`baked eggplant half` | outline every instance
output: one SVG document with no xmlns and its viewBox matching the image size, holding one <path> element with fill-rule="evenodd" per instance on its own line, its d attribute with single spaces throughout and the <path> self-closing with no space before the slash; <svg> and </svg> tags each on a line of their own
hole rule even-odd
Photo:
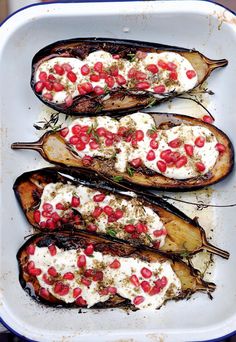
<svg viewBox="0 0 236 342">
<path fill-rule="evenodd" d="M 67 232 L 57 234 L 40 234 L 32 236 L 20 249 L 17 255 L 19 265 L 21 286 L 34 298 L 39 301 L 50 305 L 64 307 L 77 307 L 100 308 L 121 307 L 135 309 L 156 309 L 169 299 L 179 299 L 187 297 L 198 291 L 212 292 L 215 288 L 215 284 L 203 281 L 192 267 L 177 259 L 171 259 L 161 254 L 139 249 L 123 243 L 89 235 L 83 233 L 71 234 Z"/>
<path fill-rule="evenodd" d="M 198 51 L 158 44 L 138 41 L 100 38 L 82 38 L 60 41 L 52 44 L 41 49 L 34 57 L 32 63 L 32 72 L 31 85 L 34 92 L 41 101 L 60 112 L 72 115 L 97 115 L 108 111 L 112 113 L 134 111 L 138 109 L 150 106 L 167 99 L 188 91 L 203 83 L 214 69 L 227 65 L 227 59 L 212 60 L 203 55 Z"/>
<path fill-rule="evenodd" d="M 15 182 L 13 189 L 24 213 L 30 224 L 43 232 L 63 230 L 70 230 L 74 232 L 82 230 L 104 237 L 109 236 L 129 243 L 135 246 L 142 246 L 167 253 L 179 255 L 193 254 L 204 249 L 228 259 L 229 253 L 212 245 L 207 241 L 205 232 L 196 220 L 192 220 L 176 208 L 157 196 L 143 192 L 142 194 L 131 192 L 131 189 L 112 182 L 87 170 L 70 170 L 69 174 L 67 169 L 46 168 L 22 174 Z"/>
<path fill-rule="evenodd" d="M 71 167 L 86 168 L 100 173 L 111 178 L 145 187 L 150 187 L 163 190 L 171 190 L 183 191 L 201 188 L 215 183 L 226 177 L 232 170 L 234 163 L 234 154 L 232 145 L 228 137 L 216 127 L 201 120 L 186 116 L 174 114 L 143 113 L 139 112 L 121 117 L 119 120 L 107 116 L 93 117 L 83 117 L 75 119 L 69 126 L 57 131 L 50 131 L 44 134 L 39 141 L 31 143 L 12 143 L 12 149 L 33 149 L 39 152 L 43 158 L 52 163 Z"/>
</svg>

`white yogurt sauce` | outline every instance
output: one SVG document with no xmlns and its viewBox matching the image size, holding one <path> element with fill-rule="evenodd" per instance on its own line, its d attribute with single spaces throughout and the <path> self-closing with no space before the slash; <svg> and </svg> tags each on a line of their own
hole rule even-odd
<svg viewBox="0 0 236 342">
<path fill-rule="evenodd" d="M 82 291 L 81 295 L 87 302 L 87 306 L 90 307 L 100 302 L 104 302 L 108 300 L 110 295 L 101 295 L 98 291 L 101 286 L 105 287 L 109 286 L 116 287 L 117 293 L 123 297 L 128 299 L 133 303 L 135 297 L 142 296 L 144 301 L 136 306 L 140 309 L 155 309 L 160 307 L 168 297 L 167 291 L 171 291 L 172 296 L 178 296 L 181 291 L 181 282 L 174 272 L 168 260 L 162 263 L 156 261 L 151 263 L 134 258 L 116 257 L 98 252 L 94 252 L 92 257 L 86 257 L 86 269 L 94 269 L 99 270 L 98 264 L 102 265 L 103 281 L 92 281 L 89 287 L 81 283 L 81 275 L 78 271 L 77 260 L 79 255 L 85 255 L 83 250 L 63 250 L 56 247 L 56 255 L 52 257 L 47 247 L 36 247 L 34 254 L 29 256 L 29 261 L 35 262 L 35 267 L 41 269 L 42 273 L 37 278 L 41 287 L 46 289 L 57 298 L 67 303 L 72 303 L 76 300 L 73 296 L 73 289 L 79 287 Z M 54 292 L 53 285 L 46 284 L 43 279 L 43 274 L 47 274 L 48 268 L 52 266 L 55 268 L 58 273 L 59 280 L 70 287 L 68 294 L 62 296 Z M 129 280 L 132 275 L 136 275 L 140 283 L 143 281 L 148 281 L 152 288 L 155 284 L 153 282 L 163 277 L 167 277 L 167 284 L 162 288 L 158 294 L 152 295 L 143 291 L 141 286 L 136 287 Z M 152 273 L 151 278 L 144 278 L 140 272 L 143 267 L 148 268 Z M 75 279 L 69 280 L 62 279 L 63 275 L 68 272 L 74 273 Z M 120 262 L 120 268 L 114 269 L 108 266 L 116 259 Z"/>
<path fill-rule="evenodd" d="M 119 75 L 123 76 L 127 82 L 122 87 L 133 89 L 134 85 L 128 76 L 129 69 L 133 68 L 146 73 L 147 77 L 146 81 L 150 82 L 150 87 L 144 90 L 155 93 L 154 87 L 160 85 L 164 85 L 165 89 L 164 94 L 175 91 L 177 93 L 181 93 L 196 87 L 198 79 L 197 74 L 192 78 L 188 78 L 186 73 L 189 69 L 195 71 L 193 67 L 189 61 L 178 53 L 173 52 L 151 53 L 147 53 L 146 57 L 142 59 L 134 58 L 132 62 L 125 59 L 114 59 L 110 53 L 101 50 L 90 53 L 83 61 L 77 58 L 59 57 L 52 58 L 41 63 L 35 73 L 35 82 L 40 81 L 39 76 L 40 72 L 45 72 L 48 74 L 53 74 L 56 78 L 66 89 L 58 92 L 52 91 L 49 92 L 53 95 L 52 102 L 59 103 L 63 103 L 69 94 L 73 98 L 80 94 L 79 93 L 77 87 L 80 84 L 86 82 L 90 82 L 93 87 L 98 86 L 104 89 L 108 88 L 103 78 L 96 82 L 90 80 L 90 74 L 86 75 L 81 75 L 81 67 L 86 64 L 92 69 L 95 63 L 99 62 L 103 63 L 104 70 L 108 70 L 112 66 L 117 66 L 119 70 Z M 170 80 L 170 70 L 166 70 L 159 67 L 158 73 L 154 74 L 146 69 L 148 65 L 153 64 L 157 65 L 159 60 L 163 60 L 167 63 L 170 62 L 176 64 L 176 71 L 178 78 L 176 81 Z M 67 77 L 67 71 L 61 76 L 56 74 L 53 69 L 54 65 L 58 64 L 61 65 L 68 62 L 72 67 L 72 71 L 76 74 L 77 78 L 76 82 L 70 82 Z M 48 93 L 48 89 L 44 88 L 42 94 Z M 119 84 L 115 81 L 114 87 L 119 87 Z M 156 97 L 162 97 L 163 94 L 155 94 Z"/>
</svg>

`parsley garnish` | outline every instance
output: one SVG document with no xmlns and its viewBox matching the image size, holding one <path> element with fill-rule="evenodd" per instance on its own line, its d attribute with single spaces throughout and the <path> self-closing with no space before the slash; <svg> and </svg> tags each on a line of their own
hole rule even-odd
<svg viewBox="0 0 236 342">
<path fill-rule="evenodd" d="M 134 174 L 134 169 L 133 169 L 129 167 L 127 167 L 127 171 L 129 176 L 132 177 Z"/>
<path fill-rule="evenodd" d="M 115 237 L 117 233 L 116 231 L 112 229 L 108 229 L 107 231 L 107 235 L 108 234 L 113 237 Z"/>
<path fill-rule="evenodd" d="M 123 177 L 121 176 L 114 176 L 113 179 L 113 181 L 118 182 L 122 181 L 123 179 Z"/>
</svg>

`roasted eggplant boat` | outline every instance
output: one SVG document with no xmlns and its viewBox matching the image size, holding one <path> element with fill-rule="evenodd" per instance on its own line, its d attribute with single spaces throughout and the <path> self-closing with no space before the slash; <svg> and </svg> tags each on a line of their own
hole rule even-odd
<svg viewBox="0 0 236 342">
<path fill-rule="evenodd" d="M 139 112 L 121 117 L 119 120 L 106 116 L 77 118 L 69 126 L 57 131 L 50 131 L 44 134 L 39 141 L 32 143 L 12 143 L 12 149 L 33 149 L 37 151 L 48 161 L 57 164 L 71 167 L 84 168 L 98 172 L 110 178 L 142 186 L 165 190 L 172 190 L 183 191 L 196 189 L 216 183 L 226 177 L 232 170 L 234 163 L 233 147 L 228 137 L 220 130 L 214 126 L 195 118 L 174 114 L 143 113 Z"/>
<path fill-rule="evenodd" d="M 171 254 L 192 254 L 204 249 L 228 259 L 229 253 L 214 246 L 208 242 L 204 231 L 196 221 L 191 219 L 177 209 L 159 197 L 146 193 L 139 194 L 131 192 L 131 189 L 108 181 L 100 176 L 91 173 L 87 170 L 82 171 L 70 170 L 70 174 L 65 173 L 69 170 L 47 168 L 25 173 L 18 178 L 14 185 L 14 190 L 23 211 L 30 224 L 43 232 L 59 230 L 69 230 L 73 231 L 82 230 L 93 234 L 112 237 L 127 242 L 132 245 L 145 247 Z"/>
<path fill-rule="evenodd" d="M 56 234 L 39 234 L 32 237 L 21 247 L 17 255 L 20 272 L 20 282 L 22 286 L 32 297 L 49 305 L 64 307 L 77 307 L 100 308 L 121 307 L 135 309 L 157 309 L 166 301 L 170 299 L 181 299 L 189 296 L 197 291 L 205 291 L 209 293 L 215 290 L 215 284 L 203 281 L 194 269 L 177 259 L 171 259 L 161 254 L 138 249 L 127 244 L 112 241 L 100 237 L 90 236 L 83 233 L 71 234 L 67 232 Z"/>
<path fill-rule="evenodd" d="M 214 69 L 227 65 L 227 59 L 211 60 L 195 50 L 191 50 L 159 44 L 128 40 L 93 38 L 82 38 L 56 42 L 40 50 L 34 57 L 32 63 L 32 72 L 31 85 L 34 92 L 40 100 L 49 106 L 61 112 L 72 115 L 95 115 L 107 112 L 112 113 L 134 111 L 141 108 L 147 107 L 190 90 L 203 83 Z"/>
</svg>

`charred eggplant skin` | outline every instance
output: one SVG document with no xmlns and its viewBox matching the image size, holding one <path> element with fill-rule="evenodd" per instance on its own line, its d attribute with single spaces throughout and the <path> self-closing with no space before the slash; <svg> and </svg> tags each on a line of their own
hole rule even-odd
<svg viewBox="0 0 236 342">
<path fill-rule="evenodd" d="M 175 96 L 179 94 L 172 93 L 162 98 L 155 98 L 151 92 L 142 92 L 142 94 L 136 94 L 121 88 L 110 91 L 110 100 L 105 100 L 103 95 L 98 97 L 92 93 L 88 95 L 79 96 L 75 98 L 73 104 L 69 107 L 65 104 L 58 104 L 47 101 L 45 101 L 41 95 L 35 91 L 35 73 L 40 63 L 54 57 L 71 57 L 83 59 L 90 53 L 99 50 L 103 50 L 112 54 L 119 54 L 121 58 L 130 59 L 129 54 L 134 54 L 138 51 L 149 52 L 158 52 L 167 51 L 179 53 L 190 61 L 195 68 L 198 75 L 199 81 L 197 85 L 202 84 L 214 69 L 227 65 L 227 60 L 213 60 L 209 59 L 196 50 L 191 50 L 183 48 L 155 43 L 144 42 L 139 41 L 103 38 L 90 37 L 92 38 L 79 38 L 60 41 L 54 43 L 43 48 L 33 57 L 32 64 L 31 86 L 35 94 L 39 99 L 52 108 L 68 115 L 101 115 L 108 111 L 112 114 L 134 112 L 138 110 Z"/>
<path fill-rule="evenodd" d="M 157 261 L 162 262 L 169 261 L 173 270 L 179 278 L 181 282 L 181 292 L 179 296 L 172 299 L 182 299 L 189 296 L 197 291 L 212 292 L 216 288 L 215 284 L 207 282 L 201 279 L 196 270 L 176 257 L 170 258 L 161 253 L 155 253 L 130 246 L 130 245 L 104 238 L 90 235 L 83 233 L 72 234 L 68 232 L 62 232 L 64 233 L 38 234 L 33 236 L 27 240 L 17 253 L 17 259 L 19 267 L 19 278 L 22 288 L 36 300 L 50 306 L 63 307 L 78 307 L 78 305 L 73 304 L 67 304 L 50 294 L 48 299 L 43 298 L 40 294 L 40 286 L 36 277 L 28 274 L 26 270 L 26 266 L 29 258 L 27 251 L 27 247 L 33 244 L 39 247 L 47 247 L 52 244 L 53 244 L 59 248 L 66 250 L 83 248 L 92 243 L 95 251 L 115 256 L 126 257 L 132 257 L 151 262 Z M 104 303 L 100 303 L 91 308 L 105 308 L 118 307 L 135 309 L 130 301 L 117 295 L 116 294 L 113 298 Z"/>
<path fill-rule="evenodd" d="M 60 182 L 66 184 L 69 182 L 75 185 L 81 185 L 95 189 L 104 192 L 114 193 L 113 194 L 122 198 L 130 198 L 129 194 L 132 189 L 118 183 L 110 181 L 98 174 L 89 172 L 89 170 L 82 170 L 59 168 L 46 168 L 24 173 L 15 180 L 13 188 L 19 203 L 29 223 L 37 229 L 44 231 L 45 229 L 40 229 L 40 226 L 35 222 L 33 212 L 40 204 L 40 200 L 43 189 L 46 184 Z M 210 244 L 207 240 L 205 232 L 196 220 L 191 219 L 175 207 L 164 200 L 160 197 L 147 192 L 142 191 L 135 193 L 138 200 L 156 212 L 160 217 L 167 231 L 166 243 L 158 250 L 168 254 L 179 255 L 182 253 L 194 254 L 204 249 L 228 259 L 230 254 Z M 59 230 L 70 230 L 75 232 L 83 229 L 87 232 L 86 227 L 86 223 L 82 221 L 80 225 L 72 224 L 62 225 Z M 123 242 L 136 246 L 142 245 L 144 248 L 156 251 L 157 249 L 153 247 L 144 246 L 140 240 L 131 238 Z M 95 235 L 107 237 L 107 234 L 95 233 Z M 190 235 L 194 241 L 188 241 Z"/>
<path fill-rule="evenodd" d="M 234 165 L 234 151 L 233 146 L 228 136 L 215 126 L 198 119 L 192 117 L 176 114 L 153 113 L 149 113 L 153 118 L 157 128 L 166 129 L 183 124 L 190 125 L 195 125 L 204 127 L 210 130 L 216 137 L 219 143 L 225 145 L 225 152 L 220 155 L 214 167 L 209 173 L 192 178 L 179 180 L 166 177 L 158 173 L 154 173 L 148 174 L 142 167 L 133 170 L 132 176 L 127 172 L 121 173 L 116 171 L 114 167 L 115 160 L 95 158 L 93 163 L 89 165 L 84 165 L 81 159 L 72 152 L 66 142 L 61 136 L 59 132 L 46 132 L 39 141 L 31 143 L 21 143 L 19 142 L 11 144 L 13 149 L 33 149 L 39 152 L 44 159 L 56 165 L 81 168 L 87 168 L 109 178 L 120 177 L 122 183 L 131 185 L 139 190 L 144 187 L 168 191 L 190 191 L 199 189 L 216 183 L 222 180 L 232 172 Z"/>
</svg>

